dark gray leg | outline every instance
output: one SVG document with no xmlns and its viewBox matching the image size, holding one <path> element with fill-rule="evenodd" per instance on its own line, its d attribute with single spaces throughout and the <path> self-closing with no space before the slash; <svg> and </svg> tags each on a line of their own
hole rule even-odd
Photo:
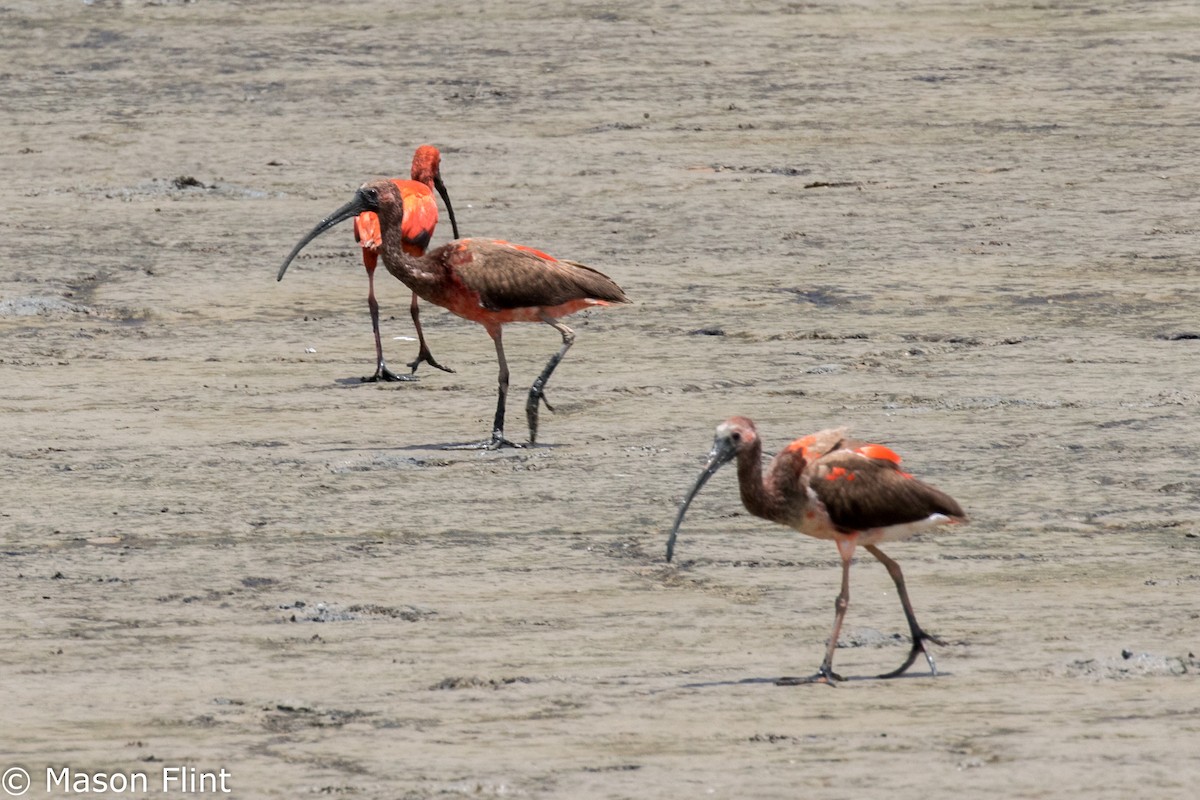
<svg viewBox="0 0 1200 800">
<path fill-rule="evenodd" d="M 945 646 L 945 642 L 934 636 L 923 631 L 916 620 L 906 589 L 902 571 L 898 564 L 873 545 L 867 545 L 866 549 L 885 566 L 897 589 L 910 630 L 912 641 L 912 648 L 905 662 L 897 669 L 877 677 L 884 678 L 894 678 L 905 673 L 915 661 L 919 653 L 923 653 L 934 677 L 938 674 L 934 659 L 923 643 L 929 641 Z"/>
<path fill-rule="evenodd" d="M 562 346 L 550 359 L 545 367 L 532 386 L 527 399 L 526 408 L 527 421 L 530 432 L 530 444 L 535 443 L 537 438 L 539 403 L 545 403 L 547 409 L 553 412 L 553 408 L 545 397 L 544 388 L 552 374 L 574 342 L 575 335 L 572 329 L 542 312 L 541 319 L 559 331 L 562 336 Z"/>
</svg>

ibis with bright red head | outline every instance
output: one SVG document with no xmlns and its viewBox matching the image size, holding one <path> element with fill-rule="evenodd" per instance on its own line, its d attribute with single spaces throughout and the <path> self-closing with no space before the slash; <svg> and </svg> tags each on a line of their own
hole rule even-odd
<svg viewBox="0 0 1200 800">
<path fill-rule="evenodd" d="M 363 185 L 352 200 L 317 224 L 290 252 L 277 273 L 280 281 L 294 257 L 311 241 L 341 222 L 370 211 L 378 215 L 381 232 L 380 254 L 388 271 L 424 300 L 440 306 L 465 319 L 481 324 L 494 341 L 499 366 L 498 399 L 490 439 L 470 447 L 493 449 L 518 446 L 504 437 L 505 404 L 510 377 L 502 342 L 502 325 L 514 322 L 541 322 L 556 328 L 563 342 L 534 382 L 525 403 L 531 444 L 537 441 L 539 404 L 553 410 L 545 396 L 545 385 L 575 340 L 575 333 L 558 319 L 587 308 L 630 303 L 622 288 L 601 272 L 579 263 L 556 258 L 533 248 L 500 240 L 458 239 L 418 257 L 405 249 L 403 239 L 405 207 L 401 190 L 392 180 L 376 180 Z"/>
<path fill-rule="evenodd" d="M 400 192 L 405 212 L 401 229 L 401 245 L 405 252 L 418 257 L 425 254 L 438 222 L 438 207 L 432 191 L 436 190 L 443 199 L 452 228 L 454 240 L 460 238 L 452 205 L 440 171 L 441 153 L 436 147 L 426 144 L 416 148 L 411 167 L 411 180 L 393 179 Z M 391 371 L 384 362 L 379 321 L 379 308 L 374 289 L 374 275 L 382 242 L 378 214 L 366 210 L 354 219 L 354 235 L 362 250 L 363 261 L 368 277 L 368 304 L 372 322 L 376 355 L 376 370 L 372 376 L 362 378 L 363 382 L 417 380 L 413 376 L 422 361 L 446 372 L 455 372 L 451 368 L 443 366 L 434 359 L 425 339 L 419 316 L 418 294 L 412 293 L 410 312 L 419 341 L 419 351 L 415 360 L 409 363 L 410 375 L 399 375 Z"/>
</svg>

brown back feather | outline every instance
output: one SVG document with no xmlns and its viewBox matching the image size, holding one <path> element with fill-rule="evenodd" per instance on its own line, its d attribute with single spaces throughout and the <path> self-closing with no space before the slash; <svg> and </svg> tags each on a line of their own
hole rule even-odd
<svg viewBox="0 0 1200 800">
<path fill-rule="evenodd" d="M 826 507 L 834 524 L 843 530 L 852 531 L 903 524 L 924 519 L 933 514 L 940 513 L 953 518 L 963 518 L 964 514 L 959 504 L 947 494 L 906 474 L 894 462 L 866 459 L 855 454 L 839 451 L 821 458 L 818 464 L 809 466 L 810 485 Z M 830 481 L 825 477 L 838 466 L 853 475 L 853 479 L 839 478 Z"/>
<path fill-rule="evenodd" d="M 581 264 L 545 257 L 533 251 L 521 249 L 503 242 L 474 240 L 464 240 L 454 244 L 463 244 L 466 248 L 449 255 L 448 263 L 460 280 L 470 289 L 478 293 L 483 307 L 492 310 L 542 306 L 551 307 L 574 300 L 593 299 L 616 303 L 630 302 L 620 287 L 603 273 Z"/>
</svg>

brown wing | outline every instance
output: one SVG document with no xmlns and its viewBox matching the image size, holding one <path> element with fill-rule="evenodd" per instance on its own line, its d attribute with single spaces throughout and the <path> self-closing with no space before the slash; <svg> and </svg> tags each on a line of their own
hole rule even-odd
<svg viewBox="0 0 1200 800">
<path fill-rule="evenodd" d="M 808 484 L 824 504 L 835 527 L 850 532 L 915 522 L 940 513 L 952 518 L 963 518 L 964 514 L 958 503 L 948 495 L 900 470 L 894 461 L 867 457 L 845 450 L 839 450 L 823 457 L 805 470 Z"/>
<path fill-rule="evenodd" d="M 451 244 L 445 261 L 465 286 L 479 295 L 481 305 L 488 310 L 498 310 L 541 306 L 552 307 L 575 300 L 592 299 L 616 303 L 630 302 L 621 288 L 603 273 L 575 262 L 560 260 L 538 250 L 498 240 L 463 239 Z"/>
</svg>

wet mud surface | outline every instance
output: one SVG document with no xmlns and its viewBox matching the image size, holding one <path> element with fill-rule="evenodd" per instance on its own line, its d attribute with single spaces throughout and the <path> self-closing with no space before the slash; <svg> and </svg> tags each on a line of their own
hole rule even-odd
<svg viewBox="0 0 1200 800">
<path fill-rule="evenodd" d="M 1200 19 L 1190 3 L 730 3 L 482 3 L 455 11 L 385 3 L 3 3 L 0 223 L 0 478 L 3 482 L 0 754 L 41 778 L 46 766 L 126 773 L 174 764 L 229 771 L 234 796 L 682 798 L 1191 797 L 1200 778 L 1200 548 L 1198 247 Z M 360 384 L 374 367 L 364 272 L 348 225 L 308 247 L 279 284 L 274 273 L 293 243 L 370 176 L 402 175 L 418 143 L 435 142 L 463 235 L 511 239 L 599 268 L 620 282 L 635 304 L 572 316 L 579 339 L 551 381 L 537 448 L 485 453 L 443 449 L 487 434 L 495 401 L 495 352 L 483 329 L 430 307 L 422 315 L 431 350 L 454 374 L 421 367 L 419 383 Z M 802 434 L 839 424 L 900 451 L 908 469 L 958 498 L 972 523 L 884 549 L 903 566 L 920 623 L 948 643 L 934 649 L 941 674 L 874 680 L 906 656 L 905 622 L 884 569 L 859 558 L 837 663 L 844 686 L 777 688 L 773 679 L 817 668 L 839 586 L 836 548 L 752 518 L 740 507 L 733 470 L 721 471 L 691 507 L 672 566 L 662 556 L 677 503 L 698 472 L 717 422 L 735 413 L 755 418 L 770 453 Z M 548 326 L 521 325 L 504 335 L 513 380 L 508 435 L 524 440 L 523 393 L 560 341 Z M 406 289 L 380 272 L 386 356 L 394 367 L 415 356 Z"/>
</svg>

